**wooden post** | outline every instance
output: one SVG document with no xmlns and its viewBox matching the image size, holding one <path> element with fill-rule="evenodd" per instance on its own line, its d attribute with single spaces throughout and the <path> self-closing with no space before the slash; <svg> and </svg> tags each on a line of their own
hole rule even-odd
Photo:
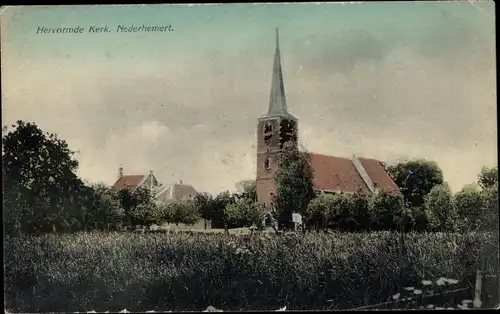
<svg viewBox="0 0 500 314">
<path fill-rule="evenodd" d="M 399 261 L 398 259 L 399 269 L 399 275 L 397 288 L 397 292 L 400 293 L 403 291 L 402 281 L 403 273 L 403 256 L 404 238 L 403 229 L 402 227 L 400 232 L 399 239 L 399 244 L 398 253 Z"/>
<path fill-rule="evenodd" d="M 476 279 L 474 296 L 473 307 L 476 308 L 480 308 L 482 304 L 481 298 L 482 278 L 482 271 L 479 269 L 478 268 L 476 275 Z"/>
</svg>

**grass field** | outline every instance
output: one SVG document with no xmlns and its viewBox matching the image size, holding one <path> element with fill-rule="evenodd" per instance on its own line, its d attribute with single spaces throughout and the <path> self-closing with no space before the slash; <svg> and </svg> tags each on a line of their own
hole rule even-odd
<svg viewBox="0 0 500 314">
<path fill-rule="evenodd" d="M 119 311 L 125 308 L 130 311 L 163 310 L 205 310 L 209 305 L 226 310 L 258 310 L 277 309 L 286 306 L 291 310 L 347 309 L 385 301 L 396 291 L 398 283 L 410 287 L 425 279 L 434 280 L 440 277 L 459 279 L 460 284 L 473 283 L 479 262 L 479 243 L 486 245 L 486 264 L 498 274 L 498 238 L 493 234 L 447 234 L 441 233 L 407 234 L 404 238 L 403 260 L 399 261 L 400 243 L 398 234 L 387 232 L 365 233 L 334 233 L 284 234 L 280 236 L 270 233 L 236 236 L 212 231 L 193 235 L 182 233 L 104 233 L 52 234 L 36 237 L 6 237 L 4 247 L 6 309 L 17 312 Z"/>
</svg>

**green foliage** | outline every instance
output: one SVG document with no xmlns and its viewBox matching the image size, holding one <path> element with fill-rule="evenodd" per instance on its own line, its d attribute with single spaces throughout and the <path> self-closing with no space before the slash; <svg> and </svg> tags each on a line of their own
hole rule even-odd
<svg viewBox="0 0 500 314">
<path fill-rule="evenodd" d="M 137 225 L 146 226 L 150 226 L 154 224 L 160 224 L 164 221 L 163 216 L 163 212 L 161 207 L 162 206 L 156 203 L 153 202 L 149 203 L 141 203 L 136 206 L 133 212 L 131 212 L 131 217 L 136 224 Z"/>
<path fill-rule="evenodd" d="M 413 160 L 406 162 L 401 162 L 387 167 L 388 172 L 400 189 L 409 207 L 418 207 L 423 205 L 425 195 L 427 195 L 435 185 L 442 184 L 444 180 L 442 171 L 436 162 L 421 159 L 419 160 Z"/>
<path fill-rule="evenodd" d="M 128 226 L 131 227 L 138 225 L 149 225 L 151 222 L 156 224 L 159 210 L 156 204 L 153 196 L 150 190 L 144 187 L 140 187 L 132 191 L 125 189 L 118 191 L 117 196 L 120 203 L 120 207 L 123 208 Z"/>
<path fill-rule="evenodd" d="M 236 184 L 237 192 L 240 198 L 245 198 L 253 201 L 257 201 L 257 197 L 256 182 L 255 180 L 242 180 L 244 181 L 240 181 Z"/>
<path fill-rule="evenodd" d="M 175 200 L 167 203 L 161 206 L 162 216 L 163 220 L 169 223 L 174 223 L 178 225 L 180 223 L 187 225 L 190 225 L 194 224 L 200 220 L 200 217 L 198 209 L 194 200 Z"/>
<path fill-rule="evenodd" d="M 328 221 L 331 216 L 334 205 L 337 198 L 336 195 L 321 193 L 310 201 L 303 217 L 304 223 L 317 229 L 321 226 L 323 228 L 327 228 Z"/>
<path fill-rule="evenodd" d="M 78 207 L 75 203 L 79 201 L 83 188 L 83 183 L 75 174 L 78 164 L 66 142 L 60 139 L 54 134 L 44 133 L 36 124 L 17 121 L 17 125 L 13 125 L 14 130 L 2 134 L 2 149 L 4 213 L 7 233 L 20 232 L 35 233 L 52 231 L 53 225 L 59 230 L 69 230 L 77 223 Z"/>
<path fill-rule="evenodd" d="M 313 171 L 310 164 L 310 158 L 308 154 L 303 154 L 299 152 L 297 147 L 288 141 L 284 147 L 279 160 L 279 165 L 275 175 L 277 189 L 277 193 L 274 197 L 274 201 L 276 209 L 279 215 L 278 219 L 280 226 L 291 227 L 292 213 L 297 212 L 304 215 L 307 209 L 309 202 L 313 199 L 315 195 L 312 182 L 313 176 Z"/>
<path fill-rule="evenodd" d="M 401 225 L 407 221 L 400 218 L 407 218 L 402 215 L 404 207 L 404 199 L 398 194 L 392 194 L 384 192 L 381 192 L 373 197 L 372 198 L 370 204 L 370 213 L 372 228 L 374 230 L 396 230 L 405 226 Z"/>
<path fill-rule="evenodd" d="M 484 214 L 483 198 L 482 197 L 481 192 L 478 186 L 473 184 L 465 186 L 462 190 L 455 194 L 453 203 L 460 221 L 461 222 L 460 229 L 464 231 L 469 231 L 476 230 L 480 227 Z"/>
<path fill-rule="evenodd" d="M 5 237 L 4 242 L 4 276 L 6 308 L 14 312 L 83 312 L 92 309 L 98 312 L 110 311 L 115 312 L 125 308 L 133 312 L 177 310 L 198 311 L 204 310 L 208 304 L 226 310 L 277 309 L 287 304 L 287 309 L 300 310 L 348 309 L 387 301 L 387 297 L 398 292 L 394 279 L 403 274 L 402 287 L 415 286 L 422 278 L 433 279 L 441 276 L 473 282 L 479 262 L 478 256 L 481 245 L 485 245 L 485 262 L 493 273 L 498 273 L 498 238 L 496 233 L 409 233 L 404 235 L 405 251 L 403 263 L 399 263 L 400 234 L 387 232 L 359 233 L 309 233 L 299 237 L 290 232 L 279 236 L 270 235 L 236 236 L 220 234 L 146 234 L 93 232 L 73 234 L 51 234 L 40 237 Z"/>
<path fill-rule="evenodd" d="M 481 192 L 483 207 L 483 212 L 482 227 L 488 230 L 497 231 L 498 233 L 499 227 L 499 208 L 498 183 L 497 183 L 489 187 L 484 188 Z"/>
<path fill-rule="evenodd" d="M 115 225 L 122 222 L 125 216 L 125 212 L 123 208 L 121 208 L 120 202 L 111 189 L 111 188 L 103 184 L 95 184 L 88 189 L 87 201 L 84 208 L 82 208 L 82 215 L 85 229 L 90 229 L 109 230 L 110 225 L 116 226 Z"/>
<path fill-rule="evenodd" d="M 486 167 L 483 166 L 479 175 L 478 176 L 478 183 L 480 187 L 484 189 L 493 187 L 498 184 L 498 167 L 494 167 L 490 168 Z"/>
<path fill-rule="evenodd" d="M 352 193 L 335 193 L 333 194 L 321 193 L 310 202 L 304 218 L 310 225 L 316 229 L 324 229 L 328 227 L 344 231 L 383 230 L 392 230 L 397 229 L 406 223 L 408 229 L 412 222 L 412 215 L 404 208 L 403 199 L 400 195 L 389 194 L 384 192 L 374 195 L 369 195 L 362 192 Z"/>
<path fill-rule="evenodd" d="M 264 217 L 263 212 L 259 205 L 252 200 L 247 198 L 240 198 L 234 203 L 228 204 L 224 210 L 223 221 L 227 224 L 229 228 L 233 228 L 248 227 L 252 225 L 260 226 Z"/>
<path fill-rule="evenodd" d="M 212 203 L 211 217 L 212 221 L 212 228 L 224 228 L 224 210 L 228 205 L 236 202 L 237 198 L 235 194 L 232 194 L 228 191 L 223 191 L 216 196 Z"/>
<path fill-rule="evenodd" d="M 194 201 L 194 205 L 200 217 L 207 220 L 211 220 L 213 218 L 214 210 L 214 205 L 215 205 L 213 197 L 210 194 L 206 193 L 200 193 L 195 196 Z"/>
<path fill-rule="evenodd" d="M 454 205 L 452 192 L 448 184 L 444 182 L 444 184 L 434 186 L 428 194 L 424 197 L 425 211 L 428 218 L 430 230 L 439 231 L 453 231 L 457 230 L 457 226 L 458 216 Z"/>
</svg>

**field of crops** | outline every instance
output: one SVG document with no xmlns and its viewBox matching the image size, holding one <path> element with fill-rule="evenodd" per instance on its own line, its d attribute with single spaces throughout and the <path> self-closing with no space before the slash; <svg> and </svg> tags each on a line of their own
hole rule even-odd
<svg viewBox="0 0 500 314">
<path fill-rule="evenodd" d="M 125 308 L 130 311 L 205 310 L 209 305 L 226 310 L 274 310 L 286 306 L 291 310 L 347 309 L 386 301 L 395 293 L 398 282 L 409 287 L 425 279 L 434 280 L 440 277 L 455 278 L 462 282 L 473 282 L 479 259 L 480 243 L 486 245 L 486 263 L 498 273 L 498 240 L 495 234 L 408 234 L 404 236 L 403 260 L 400 264 L 400 235 L 386 232 L 348 234 L 334 233 L 284 234 L 279 236 L 270 233 L 238 236 L 215 233 L 186 234 L 182 233 L 97 233 L 51 234 L 39 237 L 6 237 L 4 245 L 5 285 L 6 309 L 17 312 L 118 311 Z"/>
</svg>

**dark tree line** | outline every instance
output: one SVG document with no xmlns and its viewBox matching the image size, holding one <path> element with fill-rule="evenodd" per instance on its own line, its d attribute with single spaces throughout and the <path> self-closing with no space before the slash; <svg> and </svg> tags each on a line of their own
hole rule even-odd
<svg viewBox="0 0 500 314">
<path fill-rule="evenodd" d="M 222 192 L 214 198 L 208 194 L 200 194 L 193 200 L 182 200 L 165 203 L 156 202 L 150 190 L 139 188 L 132 191 L 126 190 L 116 191 L 104 184 L 86 184 L 75 174 L 79 164 L 66 142 L 55 135 L 44 132 L 34 123 L 19 121 L 9 130 L 5 125 L 2 129 L 2 147 L 4 227 L 7 233 L 15 234 L 22 233 L 66 232 L 84 230 L 114 230 L 165 223 L 180 224 L 194 224 L 201 218 L 212 219 L 215 227 L 249 225 L 249 220 L 256 216 L 254 203 L 256 196 L 255 183 L 251 181 L 243 181 L 238 184 L 239 193 Z M 238 213 L 240 208 L 245 209 L 243 214 Z"/>
<path fill-rule="evenodd" d="M 292 223 L 292 211 L 302 214 L 307 229 L 334 229 L 348 231 L 388 230 L 421 231 L 453 231 L 498 230 L 498 168 L 483 167 L 478 176 L 477 184 L 468 185 L 454 195 L 444 179 L 443 172 L 436 162 L 421 159 L 405 161 L 384 167 L 400 189 L 401 194 L 382 192 L 375 194 L 367 194 L 362 192 L 329 194 L 313 192 L 312 185 L 313 174 L 307 154 L 301 154 L 295 145 L 287 145 L 282 155 L 279 168 L 275 176 L 277 183 L 277 194 L 274 201 L 280 225 L 287 229 Z"/>
<path fill-rule="evenodd" d="M 255 180 L 239 181 L 236 193 L 224 191 L 215 196 L 205 193 L 198 194 L 193 200 L 181 200 L 168 203 L 156 202 L 151 192 L 145 189 L 115 191 L 104 184 L 86 184 L 75 174 L 78 163 L 66 142 L 55 135 L 43 132 L 36 124 L 18 121 L 12 130 L 2 129 L 2 145 L 4 229 L 8 233 L 69 232 L 83 230 L 115 230 L 166 223 L 177 224 L 192 224 L 203 218 L 211 221 L 212 228 L 262 226 L 264 210 L 257 202 Z M 380 193 L 375 195 L 362 193 L 346 194 L 332 194 L 316 193 L 312 186 L 313 173 L 308 155 L 300 152 L 292 145 L 284 145 L 284 150 L 280 157 L 279 169 L 276 173 L 277 191 L 274 200 L 275 215 L 281 228 L 291 228 L 293 211 L 302 214 L 306 229 L 323 229 L 330 228 L 349 231 L 384 230 L 451 231 L 498 229 L 498 168 L 483 168 L 478 176 L 477 184 L 468 185 L 454 195 L 445 181 L 441 170 L 435 162 L 423 160 L 411 160 L 387 166 L 388 172 L 400 188 L 402 195 Z"/>
</svg>

